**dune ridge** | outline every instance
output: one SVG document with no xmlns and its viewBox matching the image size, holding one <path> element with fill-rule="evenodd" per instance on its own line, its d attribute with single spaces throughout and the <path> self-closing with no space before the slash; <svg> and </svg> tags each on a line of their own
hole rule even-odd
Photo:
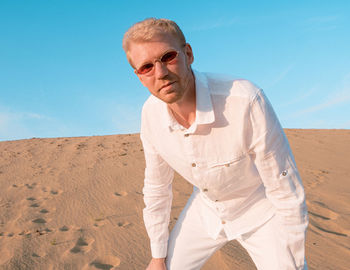
<svg viewBox="0 0 350 270">
<path fill-rule="evenodd" d="M 150 257 L 149 245 L 142 219 L 143 202 L 142 197 L 143 175 L 145 165 L 142 146 L 138 134 L 64 138 L 36 138 L 25 140 L 0 142 L 0 269 L 145 269 Z M 350 269 L 350 165 L 350 130 L 315 130 L 285 129 L 286 133 L 291 145 L 306 191 L 310 223 L 308 232 L 306 249 L 309 269 Z M 255 269 L 250 258 L 237 242 L 232 241 L 210 258 L 203 269 Z M 174 225 L 180 212 L 193 188 L 178 175 L 175 175 L 173 191 L 174 195 L 170 227 Z"/>
</svg>

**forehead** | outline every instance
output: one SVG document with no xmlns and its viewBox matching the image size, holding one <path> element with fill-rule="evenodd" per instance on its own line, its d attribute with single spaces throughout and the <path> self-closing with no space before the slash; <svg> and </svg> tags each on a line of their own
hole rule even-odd
<svg viewBox="0 0 350 270">
<path fill-rule="evenodd" d="M 171 35 L 158 35 L 148 41 L 142 41 L 132 42 L 129 47 L 128 56 L 130 60 L 131 66 L 138 67 L 144 63 L 151 61 L 159 57 L 164 53 L 169 50 L 180 50 L 181 46 L 179 39 Z"/>
</svg>

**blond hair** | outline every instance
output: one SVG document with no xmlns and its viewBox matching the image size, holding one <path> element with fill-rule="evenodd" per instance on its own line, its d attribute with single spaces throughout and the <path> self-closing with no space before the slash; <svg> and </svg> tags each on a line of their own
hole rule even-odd
<svg viewBox="0 0 350 270">
<path fill-rule="evenodd" d="M 174 21 L 167 19 L 148 18 L 144 20 L 136 23 L 130 27 L 124 35 L 122 45 L 125 52 L 130 63 L 130 60 L 128 54 L 129 49 L 131 42 L 138 42 L 149 41 L 153 39 L 156 35 L 169 34 L 173 36 L 178 39 L 181 44 L 187 44 L 183 33 L 179 27 Z"/>
</svg>

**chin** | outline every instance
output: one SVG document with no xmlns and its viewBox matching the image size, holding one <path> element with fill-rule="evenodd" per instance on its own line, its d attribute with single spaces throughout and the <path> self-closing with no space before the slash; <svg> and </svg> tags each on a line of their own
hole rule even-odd
<svg viewBox="0 0 350 270">
<path fill-rule="evenodd" d="M 164 96 L 158 96 L 158 98 L 167 103 L 170 104 L 174 103 L 180 100 L 181 98 L 180 96 L 176 95 L 168 95 Z"/>
<path fill-rule="evenodd" d="M 162 101 L 168 104 L 176 103 L 175 102 L 179 99 L 174 99 L 164 98 L 160 98 Z"/>
</svg>

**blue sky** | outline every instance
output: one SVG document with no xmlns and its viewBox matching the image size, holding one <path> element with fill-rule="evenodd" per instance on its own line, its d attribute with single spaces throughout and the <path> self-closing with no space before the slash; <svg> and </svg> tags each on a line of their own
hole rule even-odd
<svg viewBox="0 0 350 270">
<path fill-rule="evenodd" d="M 140 83 L 128 64 L 121 46 L 123 33 L 134 23 L 148 17 L 168 18 L 176 21 L 182 29 L 195 54 L 194 70 L 224 73 L 249 79 L 264 89 L 285 128 L 350 128 L 350 1 L 187 1 L 161 1 L 61 0 L 57 1 L 41 0 L 0 0 L 0 140 L 10 140 L 37 137 L 60 137 L 139 133 L 141 106 L 150 93 Z"/>
</svg>

